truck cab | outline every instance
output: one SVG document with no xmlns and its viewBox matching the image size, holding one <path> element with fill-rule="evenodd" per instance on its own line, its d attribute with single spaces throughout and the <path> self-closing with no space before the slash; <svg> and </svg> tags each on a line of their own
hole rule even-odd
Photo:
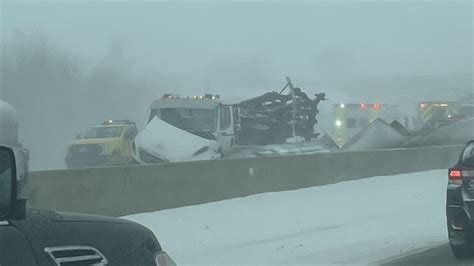
<svg viewBox="0 0 474 266">
<path fill-rule="evenodd" d="M 65 161 L 67 168 L 72 168 L 117 165 L 129 164 L 133 162 L 132 151 L 132 147 L 133 141 L 138 132 L 136 125 L 132 122 L 127 120 L 106 120 L 100 125 L 94 126 L 89 128 L 86 133 L 78 137 L 68 148 L 67 155 Z"/>
<path fill-rule="evenodd" d="M 474 96 L 468 96 L 456 101 L 425 101 L 417 103 L 417 115 L 416 120 L 418 128 L 431 128 L 447 124 L 458 121 L 463 119 L 470 118 L 474 117 Z"/>
<path fill-rule="evenodd" d="M 233 106 L 220 103 L 218 96 L 209 94 L 203 96 L 183 97 L 176 95 L 166 94 L 160 99 L 156 100 L 151 104 L 147 127 L 137 137 L 135 141 L 135 153 L 139 162 L 146 163 L 153 163 L 210 159 L 221 157 L 227 152 L 231 150 L 235 144 L 236 132 L 236 121 Z"/>
<path fill-rule="evenodd" d="M 21 184 L 18 170 L 21 160 L 16 159 L 21 152 L 10 147 L 0 146 L 0 265 L 176 265 L 173 261 L 162 249 L 158 241 L 152 232 L 146 228 L 133 222 L 115 218 L 58 212 L 43 210 L 24 209 L 24 201 L 19 200 L 18 191 Z"/>
<path fill-rule="evenodd" d="M 219 96 L 208 94 L 203 96 L 185 97 L 173 96 L 168 94 L 157 100 L 152 103 L 148 123 L 155 117 L 159 117 L 162 120 L 178 128 L 203 138 L 217 141 L 221 150 L 225 152 L 231 149 L 235 142 L 234 120 L 233 111 L 233 107 L 229 105 L 225 105 L 219 102 Z"/>
</svg>

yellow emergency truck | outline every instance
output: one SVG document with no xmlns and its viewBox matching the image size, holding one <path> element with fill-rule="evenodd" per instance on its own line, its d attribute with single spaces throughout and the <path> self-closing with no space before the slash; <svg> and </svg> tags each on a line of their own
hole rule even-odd
<svg viewBox="0 0 474 266">
<path fill-rule="evenodd" d="M 427 101 L 419 102 L 417 108 L 417 126 L 420 128 L 434 127 L 467 118 L 474 117 L 474 101 L 470 98 L 466 97 L 464 100 L 454 101 Z"/>
<path fill-rule="evenodd" d="M 138 133 L 135 123 L 125 120 L 108 120 L 99 125 L 90 127 L 85 134 L 80 136 L 68 147 L 67 154 L 65 161 L 67 168 L 89 167 L 113 165 L 129 164 L 133 162 L 132 153 L 133 149 L 132 145 L 135 137 Z"/>
</svg>

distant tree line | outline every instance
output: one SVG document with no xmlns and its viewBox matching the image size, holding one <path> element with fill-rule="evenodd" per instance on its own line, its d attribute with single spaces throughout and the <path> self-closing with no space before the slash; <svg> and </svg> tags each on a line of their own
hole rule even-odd
<svg viewBox="0 0 474 266">
<path fill-rule="evenodd" d="M 125 59 L 123 49 L 120 44 L 114 44 L 110 46 L 106 54 L 93 66 L 87 68 L 81 64 L 80 60 L 66 51 L 52 45 L 48 38 L 42 35 L 30 35 L 18 33 L 13 37 L 1 43 L 0 64 L 0 97 L 13 105 L 17 110 L 20 123 L 20 137 L 31 150 L 33 168 L 54 168 L 63 166 L 63 157 L 67 143 L 82 129 L 106 118 L 137 119 L 138 108 L 145 110 L 149 103 L 143 102 L 145 93 L 153 89 L 154 84 L 145 78 L 134 76 Z"/>
</svg>

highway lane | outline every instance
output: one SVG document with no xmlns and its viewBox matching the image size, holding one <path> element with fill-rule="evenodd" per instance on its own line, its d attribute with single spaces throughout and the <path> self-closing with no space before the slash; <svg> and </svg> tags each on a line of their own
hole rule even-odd
<svg viewBox="0 0 474 266">
<path fill-rule="evenodd" d="M 398 257 L 391 260 L 380 263 L 380 265 L 389 266 L 395 266 L 402 265 L 406 266 L 413 265 L 419 266 L 438 265 L 474 265 L 474 259 L 461 260 L 455 259 L 451 253 L 450 249 L 447 243 L 416 253 L 412 253 L 408 255 L 402 257 L 398 256 Z"/>
</svg>

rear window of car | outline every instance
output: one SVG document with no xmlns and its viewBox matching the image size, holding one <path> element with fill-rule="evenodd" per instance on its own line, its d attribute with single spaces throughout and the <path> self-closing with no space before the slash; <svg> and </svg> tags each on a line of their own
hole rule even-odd
<svg viewBox="0 0 474 266">
<path fill-rule="evenodd" d="M 465 148 L 462 155 L 462 159 L 461 159 L 463 163 L 471 165 L 474 165 L 474 142 L 470 143 L 469 143 Z"/>
</svg>

